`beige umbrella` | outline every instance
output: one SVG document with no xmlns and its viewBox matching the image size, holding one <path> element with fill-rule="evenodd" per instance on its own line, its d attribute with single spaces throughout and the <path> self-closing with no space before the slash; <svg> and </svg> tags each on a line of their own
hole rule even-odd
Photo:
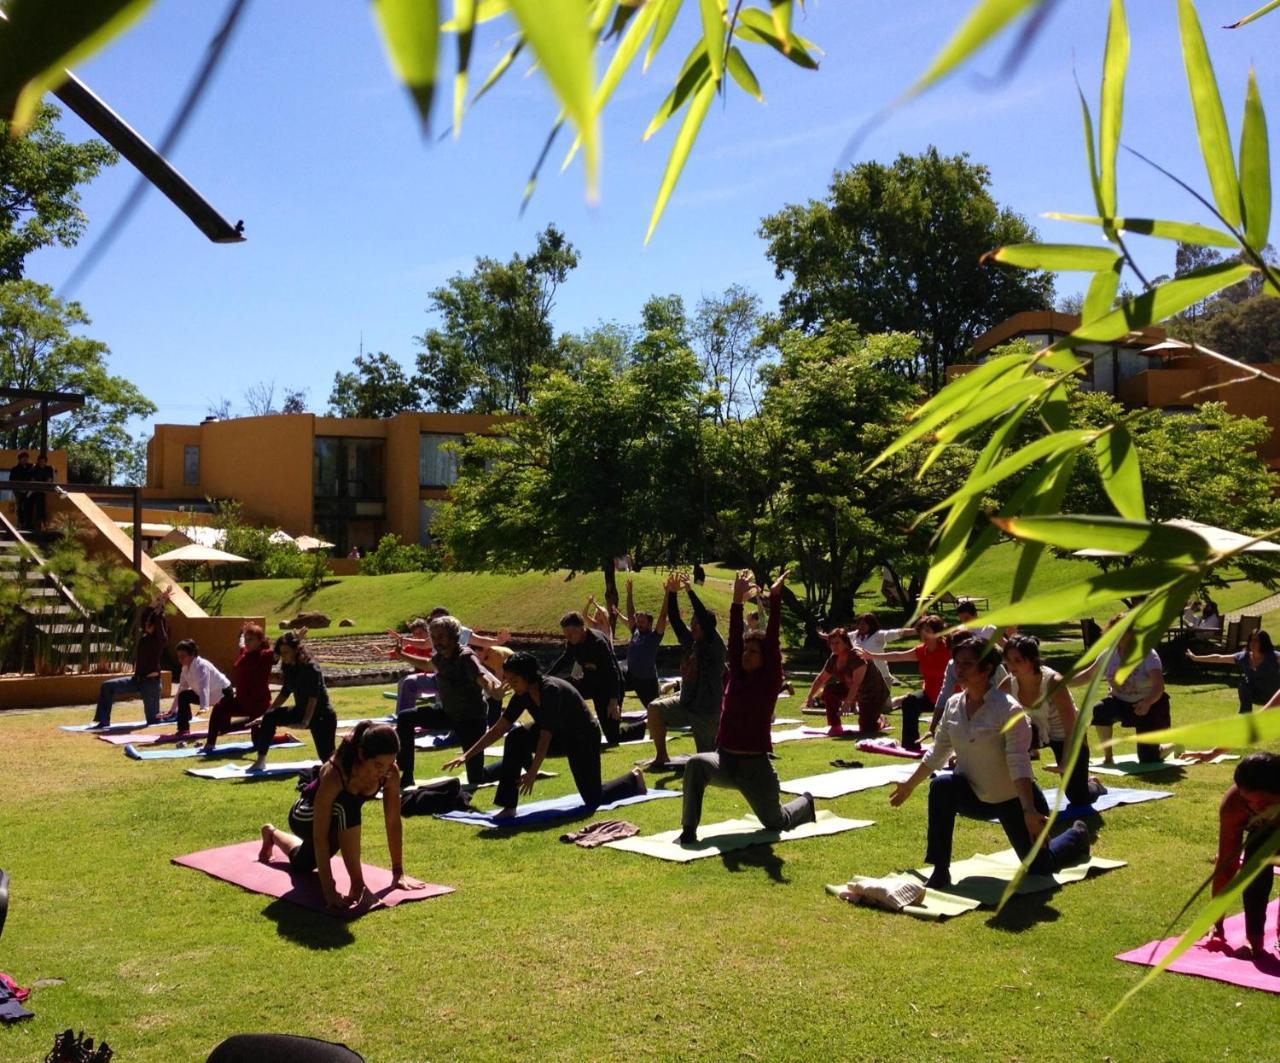
<svg viewBox="0 0 1280 1063">
<path fill-rule="evenodd" d="M 1252 542 L 1253 537 L 1219 528 L 1192 520 L 1177 518 L 1162 523 L 1170 526 L 1182 528 L 1196 533 L 1207 542 L 1215 552 L 1225 552 L 1237 550 L 1247 553 L 1280 553 L 1280 544 L 1268 541 Z M 1073 556 L 1096 558 L 1123 556 L 1115 552 L 1098 548 L 1087 548 L 1075 552 Z"/>
<path fill-rule="evenodd" d="M 168 552 L 156 558 L 155 563 L 160 566 L 187 564 L 208 566 L 212 578 L 212 570 L 217 564 L 246 563 L 248 559 L 210 547 L 191 544 Z M 193 596 L 195 583 L 193 575 L 192 590 Z"/>
<path fill-rule="evenodd" d="M 299 550 L 307 552 L 332 549 L 335 544 L 309 535 L 303 535 L 297 537 L 294 541 Z"/>
</svg>

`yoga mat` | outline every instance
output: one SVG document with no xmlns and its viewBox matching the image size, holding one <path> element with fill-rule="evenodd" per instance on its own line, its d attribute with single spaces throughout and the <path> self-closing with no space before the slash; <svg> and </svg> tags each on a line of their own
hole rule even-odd
<svg viewBox="0 0 1280 1063">
<path fill-rule="evenodd" d="M 451 731 L 446 732 L 428 732 L 415 738 L 414 743 L 415 748 L 419 750 L 429 750 L 453 747 L 460 744 L 457 735 Z"/>
<path fill-rule="evenodd" d="M 789 729 L 771 732 L 771 740 L 774 745 L 794 741 L 818 739 L 827 737 L 825 731 L 801 727 L 796 727 Z"/>
<path fill-rule="evenodd" d="M 187 768 L 186 774 L 199 778 L 218 780 L 229 780 L 240 779 L 253 780 L 292 777 L 296 777 L 301 771 L 321 766 L 320 760 L 303 760 L 288 762 L 269 762 L 262 771 L 251 773 L 249 764 L 228 763 L 206 768 Z"/>
<path fill-rule="evenodd" d="M 207 731 L 198 731 L 194 730 L 185 735 L 175 733 L 153 734 L 109 734 L 101 733 L 94 735 L 100 740 L 111 745 L 133 745 L 137 746 L 174 743 L 180 741 L 205 741 L 208 736 Z M 249 733 L 248 728 L 241 728 L 234 731 L 224 733 L 224 735 L 241 735 Z"/>
<path fill-rule="evenodd" d="M 623 748 L 644 745 L 653 745 L 652 739 L 647 735 L 643 738 L 622 742 L 611 748 L 602 737 L 601 744 L 602 751 L 614 748 Z M 691 731 L 687 729 L 673 729 L 668 731 L 667 741 L 671 742 L 690 735 Z M 485 749 L 484 756 L 488 758 L 501 758 L 503 754 L 503 746 L 490 746 Z"/>
<path fill-rule="evenodd" d="M 167 726 L 173 720 L 159 721 L 153 724 L 149 724 L 144 720 L 109 724 L 108 728 L 94 729 L 91 724 L 75 725 L 62 725 L 58 728 L 63 731 L 77 733 L 109 734 L 126 732 L 145 729 L 154 726 Z"/>
<path fill-rule="evenodd" d="M 865 739 L 857 742 L 857 748 L 862 751 L 882 755 L 917 760 L 923 759 L 927 751 L 923 750 L 917 751 L 909 750 L 893 739 Z"/>
<path fill-rule="evenodd" d="M 749 815 L 742 818 L 699 827 L 697 845 L 681 846 L 678 842 L 680 831 L 674 830 L 648 836 L 639 836 L 606 843 L 604 847 L 622 850 L 673 862 L 685 863 L 753 846 L 824 836 L 871 826 L 875 821 L 844 819 L 824 810 L 817 813 L 817 820 L 784 832 L 766 830 L 755 816 Z"/>
<path fill-rule="evenodd" d="M 376 909 L 393 907 L 401 903 L 423 900 L 454 892 L 452 887 L 429 884 L 418 890 L 390 890 L 392 876 L 389 870 L 362 863 L 362 875 L 368 891 L 361 905 L 347 912 L 331 913 L 325 906 L 317 873 L 293 874 L 286 860 L 276 851 L 267 865 L 259 861 L 260 839 L 172 858 L 172 863 L 197 870 L 251 892 L 289 901 L 300 906 L 340 918 L 352 919 Z M 350 888 L 350 881 L 342 860 L 337 858 L 331 864 L 335 888 L 343 894 Z"/>
<path fill-rule="evenodd" d="M 1106 794 L 1102 795 L 1091 805 L 1080 806 L 1068 804 L 1058 814 L 1058 821 L 1064 821 L 1082 818 L 1118 807 L 1160 800 L 1174 796 L 1172 792 L 1111 787 Z M 1051 809 L 1054 805 L 1058 793 L 1056 789 L 1045 790 L 1045 797 Z M 998 822 L 994 818 L 990 822 Z"/>
<path fill-rule="evenodd" d="M 801 725 L 803 721 L 799 719 L 783 717 L 781 718 L 774 718 L 771 722 L 771 727 L 791 727 Z"/>
<path fill-rule="evenodd" d="M 577 793 L 518 806 L 516 816 L 495 821 L 492 813 L 475 810 L 469 811 L 455 811 L 438 814 L 434 818 L 475 826 L 508 829 L 573 816 L 583 812 L 601 812 L 658 799 L 672 799 L 682 797 L 680 791 L 660 789 L 649 789 L 646 793 L 629 797 L 610 803 L 593 806 L 585 805 Z"/>
<path fill-rule="evenodd" d="M 907 764 L 891 764 L 829 772 L 779 783 L 781 790 L 787 793 L 799 795 L 808 792 L 815 798 L 830 799 L 906 781 L 914 773 L 914 766 Z"/>
<path fill-rule="evenodd" d="M 951 865 L 952 884 L 945 892 L 927 888 L 922 903 L 904 908 L 902 913 L 926 920 L 939 920 L 957 916 L 984 906 L 995 907 L 1020 864 L 1014 851 L 1010 849 L 993 854 L 979 854 Z M 1094 857 L 1087 862 L 1065 868 L 1052 875 L 1025 875 L 1015 893 L 1021 895 L 1048 891 L 1084 879 L 1090 875 L 1125 866 L 1125 862 Z M 923 881 L 927 879 L 931 868 L 909 872 Z M 846 886 L 842 885 L 827 885 L 827 891 L 837 896 Z M 848 881 L 867 881 L 865 876 L 855 876 Z"/>
<path fill-rule="evenodd" d="M 374 723 L 389 723 L 394 724 L 397 718 L 393 715 L 370 716 L 353 719 L 339 720 L 335 726 L 339 729 L 352 729 L 365 719 L 367 719 Z"/>
<path fill-rule="evenodd" d="M 1101 758 L 1090 761 L 1090 772 L 1114 776 L 1147 774 L 1175 768 L 1183 768 L 1191 766 L 1199 762 L 1172 756 L 1157 762 L 1140 762 L 1136 753 L 1116 757 L 1114 767 L 1105 766 Z"/>
<path fill-rule="evenodd" d="M 185 748 L 140 749 L 132 745 L 128 745 L 123 749 L 127 757 L 138 760 L 183 759 L 201 757 L 208 759 L 199 745 Z M 217 747 L 211 757 L 229 756 L 236 757 L 253 753 L 254 747 L 252 742 L 223 743 Z M 270 748 L 301 748 L 303 744 L 290 736 L 278 735 Z"/>
<path fill-rule="evenodd" d="M 1210 979 L 1242 987 L 1280 994 L 1280 959 L 1264 957 L 1260 963 L 1205 948 L 1198 942 L 1175 960 L 1166 970 Z M 1171 937 L 1116 955 L 1117 960 L 1145 966 L 1155 966 L 1171 949 L 1179 938 Z M 1244 914 L 1240 913 L 1225 919 L 1224 927 L 1228 944 L 1235 948 L 1246 944 Z M 1270 942 L 1275 942 L 1280 913 L 1280 897 L 1270 903 L 1267 910 L 1265 939 Z"/>
</svg>

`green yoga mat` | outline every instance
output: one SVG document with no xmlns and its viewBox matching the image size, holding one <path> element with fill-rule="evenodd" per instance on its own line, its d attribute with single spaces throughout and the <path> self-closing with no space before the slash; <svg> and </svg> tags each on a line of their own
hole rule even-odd
<svg viewBox="0 0 1280 1063">
<path fill-rule="evenodd" d="M 1115 776 L 1148 774 L 1176 768 L 1185 768 L 1207 763 L 1218 764 L 1240 759 L 1236 754 L 1220 754 L 1208 760 L 1194 759 L 1172 756 L 1161 761 L 1143 762 L 1139 761 L 1136 753 L 1116 757 L 1114 766 L 1104 766 L 1101 758 L 1090 761 L 1090 772 Z"/>
<path fill-rule="evenodd" d="M 677 840 L 681 831 L 673 830 L 645 837 L 638 836 L 606 843 L 604 847 L 626 851 L 670 861 L 685 863 L 756 845 L 776 843 L 830 835 L 873 825 L 874 821 L 845 819 L 825 810 L 817 812 L 817 820 L 783 833 L 766 830 L 756 817 L 749 815 L 743 818 L 700 827 L 698 832 L 699 842 L 694 846 L 681 846 Z"/>
<path fill-rule="evenodd" d="M 1015 852 L 1011 849 L 992 854 L 977 854 L 970 859 L 953 863 L 951 869 L 952 885 L 946 892 L 927 888 L 921 904 L 906 907 L 902 912 L 920 919 L 935 921 L 958 916 L 982 907 L 995 907 L 1019 866 L 1019 862 Z M 1065 868 L 1052 875 L 1026 875 L 1015 892 L 1019 895 L 1050 891 L 1106 871 L 1125 866 L 1124 861 L 1093 857 L 1088 862 Z M 923 881 L 928 878 L 930 868 L 907 873 Z M 828 892 L 837 896 L 846 888 L 844 884 L 826 886 Z M 869 881 L 865 876 L 855 876 L 848 881 Z"/>
</svg>

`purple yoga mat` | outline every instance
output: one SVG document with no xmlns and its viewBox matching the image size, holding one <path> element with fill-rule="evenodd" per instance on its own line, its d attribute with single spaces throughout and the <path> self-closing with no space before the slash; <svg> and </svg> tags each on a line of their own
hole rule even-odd
<svg viewBox="0 0 1280 1063">
<path fill-rule="evenodd" d="M 1168 971 L 1193 975 L 1248 988 L 1280 994 L 1280 960 L 1273 952 L 1260 963 L 1209 950 L 1196 943 L 1168 967 Z M 1153 966 L 1170 951 L 1178 938 L 1167 938 L 1118 955 L 1118 960 L 1145 966 Z M 1242 912 L 1225 920 L 1225 931 L 1228 944 L 1234 948 L 1245 944 L 1244 916 Z M 1271 947 L 1275 944 L 1280 903 L 1279 897 L 1268 905 L 1265 939 Z"/>
<path fill-rule="evenodd" d="M 367 891 L 365 899 L 360 906 L 343 913 L 331 913 L 324 904 L 318 873 L 294 874 L 285 859 L 276 851 L 267 865 L 258 860 L 262 841 L 256 840 L 222 847 L 173 858 L 172 863 L 197 870 L 255 893 L 286 900 L 303 907 L 340 918 L 353 919 L 376 909 L 393 907 L 401 903 L 423 900 L 454 892 L 454 887 L 429 884 L 418 890 L 390 890 L 391 872 L 383 868 L 362 864 Z M 339 892 L 346 893 L 350 883 L 341 858 L 331 861 L 335 886 Z"/>
</svg>

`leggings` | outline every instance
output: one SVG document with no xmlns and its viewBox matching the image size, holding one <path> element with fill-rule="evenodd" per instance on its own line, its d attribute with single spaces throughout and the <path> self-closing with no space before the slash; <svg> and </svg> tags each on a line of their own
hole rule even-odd
<svg viewBox="0 0 1280 1063">
<path fill-rule="evenodd" d="M 228 687 L 224 692 L 223 696 L 211 711 L 207 725 L 208 738 L 205 743 L 211 747 L 216 743 L 216 738 L 235 729 L 232 723 L 233 717 L 252 721 L 261 717 L 265 711 L 264 707 L 253 709 L 245 705 L 237 696 L 233 688 Z"/>
<path fill-rule="evenodd" d="M 475 718 L 462 721 L 456 721 L 447 716 L 441 708 L 433 707 L 409 708 L 397 713 L 396 727 L 400 742 L 400 747 L 397 759 L 401 774 L 401 789 L 414 785 L 416 751 L 414 740 L 416 728 L 421 727 L 427 730 L 452 731 L 461 743 L 464 753 L 485 733 L 486 728 L 484 718 Z M 485 781 L 485 767 L 483 753 L 466 761 L 466 776 L 469 784 L 475 786 Z"/>
<path fill-rule="evenodd" d="M 296 725 L 303 721 L 304 710 L 300 707 L 282 707 L 268 710 L 251 729 L 255 751 L 260 755 L 265 755 L 269 749 L 279 727 L 283 725 Z M 317 709 L 313 714 L 309 727 L 315 745 L 318 758 L 323 762 L 327 762 L 335 750 L 337 718 L 332 709 L 322 710 Z"/>
<path fill-rule="evenodd" d="M 921 693 L 913 693 L 905 697 L 901 703 L 902 729 L 901 743 L 906 748 L 916 750 L 920 749 L 920 740 L 919 721 L 921 716 L 927 714 L 932 715 L 935 706 Z"/>
<path fill-rule="evenodd" d="M 797 797 L 782 806 L 777 775 L 767 754 L 741 755 L 720 751 L 697 754 L 689 759 L 684 770 L 682 826 L 685 831 L 696 829 L 701 820 L 704 792 L 708 786 L 735 788 L 745 797 L 753 812 L 767 830 L 785 832 L 803 820 L 809 810 L 809 801 L 804 797 Z"/>
<path fill-rule="evenodd" d="M 568 759 L 569 768 L 584 804 L 590 806 L 606 804 L 640 793 L 640 785 L 631 772 L 602 783 L 600 733 L 597 728 L 580 733 L 558 736 L 559 742 L 553 741 Z M 495 805 L 501 808 L 513 808 L 518 806 L 520 775 L 531 766 L 535 750 L 543 729 L 536 725 L 517 725 L 508 731 L 504 740 L 503 755 Z"/>
<path fill-rule="evenodd" d="M 1268 904 L 1275 875 L 1272 868 L 1264 867 L 1261 872 L 1244 890 L 1242 895 L 1247 939 L 1251 941 L 1261 940 L 1264 932 Z M 1248 832 L 1244 844 L 1244 856 L 1246 860 L 1266 842 L 1270 839 L 1275 831 L 1280 829 L 1271 824 Z"/>
<path fill-rule="evenodd" d="M 1088 772 L 1090 755 L 1088 743 L 1086 741 L 1082 746 L 1075 768 L 1065 783 L 1065 793 L 1068 805 L 1089 806 L 1099 795 L 1096 788 L 1090 781 Z M 1059 767 L 1065 769 L 1067 753 L 1065 740 L 1057 740 L 1051 739 L 1049 743 Z"/>
<path fill-rule="evenodd" d="M 193 706 L 197 709 L 200 704 L 200 694 L 193 690 L 183 690 L 177 696 L 177 732 L 182 733 L 189 731 L 191 719 L 193 714 Z"/>
</svg>

